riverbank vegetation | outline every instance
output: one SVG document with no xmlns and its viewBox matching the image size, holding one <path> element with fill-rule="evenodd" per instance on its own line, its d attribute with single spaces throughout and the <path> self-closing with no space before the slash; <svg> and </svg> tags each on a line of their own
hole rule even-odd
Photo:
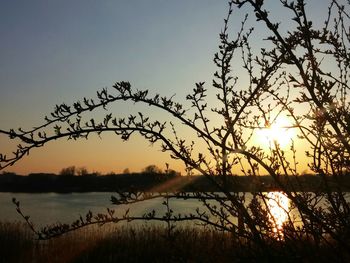
<svg viewBox="0 0 350 263">
<path fill-rule="evenodd" d="M 335 247 L 329 250 L 329 246 L 317 245 L 311 240 L 305 239 L 297 242 L 293 240 L 282 242 L 275 240 L 269 243 L 264 251 L 248 240 L 238 239 L 227 233 L 215 231 L 210 228 L 186 227 L 177 227 L 169 234 L 167 227 L 150 225 L 128 226 L 120 226 L 107 229 L 103 227 L 86 228 L 52 239 L 44 241 L 35 240 L 32 232 L 23 223 L 8 223 L 0 222 L 0 263 L 28 263 L 91 262 L 213 262 L 269 262 L 273 261 L 286 262 L 313 262 L 317 257 L 317 262 L 334 262 L 335 258 L 337 262 L 349 260 L 349 258 L 342 258 L 342 251 Z"/>
<path fill-rule="evenodd" d="M 159 169 L 154 172 L 147 172 L 143 171 L 138 173 L 118 174 L 113 173 L 104 175 L 97 173 L 87 173 L 83 175 L 76 175 L 71 173 L 63 174 L 34 173 L 24 176 L 11 173 L 5 173 L 0 174 L 0 192 L 25 192 L 29 193 L 42 192 L 55 192 L 59 193 L 78 192 L 108 192 L 119 191 L 172 192 L 196 192 L 201 191 L 206 192 L 217 191 L 217 188 L 206 179 L 205 176 L 182 176 L 176 171 L 164 172 Z M 327 185 L 321 175 L 299 175 L 294 177 L 288 178 L 288 187 L 296 191 L 321 192 L 331 189 L 350 192 L 350 175 L 344 175 L 338 178 L 328 178 Z M 271 176 L 265 176 L 253 177 L 233 175 L 227 178 L 227 189 L 233 192 L 281 191 L 281 189 Z"/>
</svg>

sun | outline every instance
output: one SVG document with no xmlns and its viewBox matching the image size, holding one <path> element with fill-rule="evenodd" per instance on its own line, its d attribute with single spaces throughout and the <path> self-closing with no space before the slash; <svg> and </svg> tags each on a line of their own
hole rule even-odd
<svg viewBox="0 0 350 263">
<path fill-rule="evenodd" d="M 259 129 L 257 134 L 260 142 L 264 147 L 275 147 L 276 143 L 279 147 L 284 148 L 290 144 L 292 140 L 295 136 L 295 129 L 292 128 L 292 122 L 286 117 L 279 116 L 269 127 Z"/>
</svg>

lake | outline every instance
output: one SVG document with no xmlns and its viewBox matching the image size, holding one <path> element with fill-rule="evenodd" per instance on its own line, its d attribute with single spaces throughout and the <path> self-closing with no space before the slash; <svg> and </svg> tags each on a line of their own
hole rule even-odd
<svg viewBox="0 0 350 263">
<path fill-rule="evenodd" d="M 120 206 L 112 205 L 109 198 L 117 193 L 111 192 L 66 193 L 68 194 L 56 193 L 18 193 L 0 192 L 0 204 L 1 210 L 0 217 L 0 221 L 24 221 L 17 212 L 15 206 L 11 201 L 14 196 L 21 204 L 21 208 L 23 213 L 30 216 L 33 223 L 38 227 L 58 222 L 65 223 L 70 223 L 77 219 L 82 215 L 84 219 L 86 214 L 90 209 L 94 213 L 105 213 L 107 208 L 116 209 L 116 215 L 122 215 L 127 208 L 130 207 L 130 215 L 139 216 L 154 209 L 162 215 L 164 214 L 165 208 L 162 204 L 164 199 L 161 198 L 149 200 L 128 206 L 122 205 Z M 297 213 L 290 209 L 289 199 L 279 192 L 270 192 L 265 194 L 268 198 L 267 204 L 276 224 L 276 231 L 281 228 L 287 217 L 286 211 L 290 211 L 290 214 L 298 217 Z M 192 212 L 193 213 L 198 206 L 202 211 L 207 210 L 202 207 L 202 203 L 195 199 L 189 199 L 185 200 L 179 199 L 171 199 L 170 204 L 176 215 L 179 213 L 184 214 Z M 250 200 L 252 196 L 250 193 L 246 193 L 246 200 Z M 348 192 L 346 199 L 350 201 L 350 196 Z M 153 224 L 149 221 L 148 224 Z M 234 218 L 231 220 L 238 220 Z"/>
<path fill-rule="evenodd" d="M 106 212 L 106 208 L 116 209 L 117 206 L 111 204 L 110 199 L 111 195 L 116 195 L 116 193 L 110 192 L 66 193 L 68 194 L 56 193 L 16 193 L 0 192 L 0 204 L 1 210 L 0 217 L 0 221 L 24 221 L 17 212 L 15 206 L 12 202 L 13 196 L 20 202 L 22 212 L 26 215 L 30 215 L 31 221 L 40 226 L 57 222 L 66 223 L 70 223 L 75 220 L 77 220 L 81 214 L 84 218 L 86 213 L 90 210 L 95 213 Z M 130 214 L 135 215 L 141 215 L 153 209 L 160 212 L 165 211 L 162 204 L 163 199 L 154 199 L 131 205 Z M 185 213 L 194 211 L 201 203 L 194 199 L 188 200 L 175 199 L 171 201 L 171 207 L 177 212 Z M 118 211 L 122 214 L 127 207 L 118 205 Z"/>
</svg>

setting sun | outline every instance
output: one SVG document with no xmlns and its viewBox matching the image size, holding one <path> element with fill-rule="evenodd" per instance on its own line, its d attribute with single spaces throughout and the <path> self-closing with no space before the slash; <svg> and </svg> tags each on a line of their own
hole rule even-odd
<svg viewBox="0 0 350 263">
<path fill-rule="evenodd" d="M 295 131 L 291 128 L 292 124 L 290 120 L 286 117 L 278 117 L 270 126 L 265 128 L 258 131 L 258 137 L 261 144 L 265 147 L 273 146 L 275 142 L 276 143 L 282 148 L 286 147 L 291 141 L 295 136 Z"/>
</svg>

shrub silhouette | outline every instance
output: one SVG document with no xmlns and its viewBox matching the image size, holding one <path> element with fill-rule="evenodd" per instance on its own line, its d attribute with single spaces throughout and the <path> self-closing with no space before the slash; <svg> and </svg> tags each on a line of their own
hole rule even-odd
<svg viewBox="0 0 350 263">
<path fill-rule="evenodd" d="M 93 133 L 113 132 L 123 140 L 128 140 L 137 132 L 152 144 L 160 143 L 162 151 L 185 164 L 188 174 L 194 173 L 203 175 L 216 188 L 215 192 L 175 193 L 121 192 L 112 198 L 112 204 L 131 204 L 152 198 L 163 197 L 167 211 L 163 216 L 151 211 L 140 217 L 131 215 L 128 209 L 122 217 L 115 216 L 113 209 L 104 214 L 94 215 L 90 212 L 83 218 L 69 225 L 64 224 L 36 231 L 39 238 L 46 239 L 92 224 L 137 220 L 155 220 L 168 222 L 171 231 L 173 222 L 193 220 L 230 233 L 243 242 L 254 243 L 263 250 L 276 239 L 287 242 L 292 240 L 301 243 L 306 239 L 318 247 L 335 247 L 344 254 L 349 252 L 350 210 L 346 194 L 342 189 L 342 178 L 349 174 L 350 154 L 349 67 L 350 63 L 349 44 L 350 40 L 348 2 L 344 5 L 339 1 L 330 1 L 325 23 L 319 27 L 308 18 L 305 0 L 291 1 L 281 0 L 280 4 L 294 17 L 289 21 L 274 22 L 263 1 L 243 0 L 229 1 L 229 9 L 220 37 L 219 51 L 214 55 L 214 62 L 217 67 L 211 88 L 216 91 L 216 96 L 211 97 L 204 82 L 198 82 L 183 104 L 173 97 L 150 95 L 150 91 L 133 89 L 129 81 L 116 82 L 111 91 L 105 89 L 98 91 L 96 99 L 84 99 L 69 106 L 65 104 L 57 105 L 41 126 L 26 131 L 21 129 L 0 132 L 22 142 L 13 156 L 0 155 L 1 168 L 14 164 L 36 147 L 41 147 L 53 140 L 67 138 L 71 140 L 86 138 Z M 110 112 L 100 121 L 83 117 L 98 109 L 121 101 L 146 104 L 167 114 L 170 121 L 162 122 L 149 116 L 144 112 L 122 118 L 116 117 Z M 266 174 L 272 177 L 274 186 L 286 195 L 292 204 L 283 229 L 276 232 L 276 222 L 268 205 L 270 198 L 263 193 L 259 176 Z M 272 128 L 279 117 L 285 115 L 292 121 L 285 130 L 295 130 L 298 135 L 286 150 L 276 138 L 271 141 L 266 149 L 253 140 L 261 130 Z M 292 177 L 302 186 L 302 181 L 298 179 L 298 155 L 307 160 L 311 173 L 320 178 L 322 183 L 312 192 L 298 192 L 290 182 Z M 206 210 L 199 209 L 188 215 L 176 215 L 170 208 L 170 198 L 196 198 L 202 202 Z M 233 10 L 238 12 L 244 10 L 253 15 L 254 22 L 266 31 L 263 37 L 245 26 L 251 19 L 246 15 L 237 33 L 231 38 L 229 26 Z M 254 181 L 256 186 L 250 199 L 244 194 L 229 191 L 236 185 L 237 171 Z M 178 127 L 185 127 L 197 137 L 192 142 L 187 135 L 182 135 Z M 309 146 L 305 153 L 296 151 L 297 142 Z M 245 72 L 245 76 L 234 74 L 237 66 Z M 257 49 L 252 44 L 268 43 Z M 288 31 L 281 29 L 284 23 L 288 23 Z M 18 201 L 14 200 L 20 213 Z"/>
</svg>

